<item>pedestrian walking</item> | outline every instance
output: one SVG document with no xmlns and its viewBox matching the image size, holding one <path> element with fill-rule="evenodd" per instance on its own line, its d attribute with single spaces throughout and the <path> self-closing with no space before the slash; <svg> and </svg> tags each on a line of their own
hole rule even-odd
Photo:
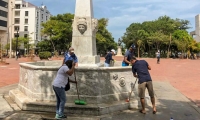
<svg viewBox="0 0 200 120">
<path fill-rule="evenodd" d="M 111 51 L 107 53 L 105 57 L 105 61 L 104 66 L 106 67 L 110 67 L 110 65 L 111 61 L 115 61 L 114 60 L 112 57 L 115 53 L 116 52 L 112 49 Z"/>
<path fill-rule="evenodd" d="M 147 88 L 149 95 L 151 99 L 153 111 L 153 114 L 156 114 L 156 111 L 155 100 L 153 87 L 152 80 L 150 74 L 148 70 L 151 70 L 151 68 L 148 63 L 144 60 L 138 60 L 134 57 L 131 59 L 132 67 L 133 76 L 138 78 L 138 94 L 140 98 L 140 103 L 141 101 L 142 109 L 138 112 L 145 114 L 146 114 L 145 107 L 145 92 L 146 88 Z"/>
<path fill-rule="evenodd" d="M 161 63 L 160 62 L 160 52 L 159 49 L 156 53 L 157 60 L 157 64 Z"/>
<path fill-rule="evenodd" d="M 53 82 L 52 85 L 53 85 L 53 89 L 55 93 L 57 101 L 56 108 L 56 114 L 55 118 L 57 119 L 66 118 L 68 117 L 65 115 L 64 116 L 64 111 L 66 100 L 67 100 L 65 91 L 65 87 L 69 81 L 70 82 L 77 83 L 76 81 L 70 81 L 72 80 L 68 79 L 70 75 L 71 76 L 74 72 L 74 70 L 75 62 L 74 64 L 72 60 L 67 60 L 59 69 L 57 73 L 56 77 Z"/>
</svg>

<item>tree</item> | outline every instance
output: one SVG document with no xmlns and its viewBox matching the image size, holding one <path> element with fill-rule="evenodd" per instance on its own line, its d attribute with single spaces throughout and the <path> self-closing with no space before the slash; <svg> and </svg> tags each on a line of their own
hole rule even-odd
<svg viewBox="0 0 200 120">
<path fill-rule="evenodd" d="M 45 23 L 44 23 L 41 25 L 45 28 L 42 31 L 43 36 L 50 36 L 49 40 L 50 40 L 52 45 L 54 49 L 55 52 L 57 50 L 62 51 L 60 50 L 64 51 L 68 48 L 70 47 L 72 39 L 72 24 L 74 16 L 73 14 L 67 13 L 65 14 L 59 14 L 56 16 L 51 17 L 50 20 Z"/>
<path fill-rule="evenodd" d="M 52 46 L 49 40 L 42 40 L 44 41 L 40 41 L 37 45 L 37 47 L 41 48 L 39 50 L 39 52 L 49 51 L 52 51 L 52 47 L 50 46 Z"/>
<path fill-rule="evenodd" d="M 114 40 L 114 38 L 113 38 L 111 33 L 108 31 L 106 27 L 107 27 L 108 23 L 108 19 L 104 18 L 102 18 L 98 20 L 98 30 L 96 34 L 96 40 L 97 48 L 97 52 L 100 54 L 105 54 L 106 52 L 112 50 L 110 49 L 115 49 L 117 48 L 117 44 Z"/>
<path fill-rule="evenodd" d="M 136 44 L 137 44 L 138 52 L 138 59 L 140 56 L 140 50 L 141 46 L 146 47 L 144 46 L 145 44 L 146 37 L 149 35 L 143 30 L 138 30 L 136 36 L 135 36 L 137 41 Z"/>
<path fill-rule="evenodd" d="M 155 54 L 155 49 L 159 49 L 163 52 L 165 56 L 169 57 L 169 54 L 172 48 L 176 47 L 177 44 L 173 41 L 178 39 L 174 36 L 174 32 L 175 34 L 177 30 L 185 31 L 185 33 L 187 29 L 191 27 L 187 26 L 189 25 L 189 21 L 176 18 L 177 19 L 173 19 L 168 16 L 162 16 L 157 19 L 152 21 L 146 21 L 142 23 L 132 23 L 126 30 L 126 31 L 122 37 L 122 40 L 127 48 L 133 43 L 138 44 L 136 43 L 140 44 L 143 43 L 144 45 L 149 47 L 145 47 L 144 50 L 149 53 L 149 57 L 150 57 Z M 138 36 L 137 31 L 140 31 L 143 30 L 149 35 L 145 39 L 140 39 L 138 39 Z M 185 38 L 188 38 L 188 33 L 186 34 L 184 34 Z M 141 41 L 137 42 L 139 40 L 142 40 L 142 43 Z M 167 54 L 164 53 L 167 51 Z"/>
</svg>

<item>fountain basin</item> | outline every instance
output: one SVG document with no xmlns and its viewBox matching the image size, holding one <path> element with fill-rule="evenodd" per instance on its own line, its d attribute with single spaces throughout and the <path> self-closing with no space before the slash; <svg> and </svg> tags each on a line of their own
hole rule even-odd
<svg viewBox="0 0 200 120">
<path fill-rule="evenodd" d="M 107 109 L 106 105 L 111 106 L 111 104 L 118 103 L 116 106 L 121 105 L 121 109 L 128 109 L 129 103 L 124 103 L 127 98 L 129 93 L 131 89 L 131 82 L 133 82 L 136 80 L 134 79 L 131 71 L 131 67 L 120 67 L 120 62 L 115 64 L 117 66 L 109 67 L 95 67 L 91 66 L 85 67 L 77 67 L 75 70 L 76 78 L 78 83 L 78 87 L 80 94 L 80 99 L 84 100 L 88 103 L 87 107 L 93 105 L 99 108 L 103 105 Z M 55 108 L 56 100 L 55 94 L 52 88 L 52 83 L 56 75 L 59 68 L 62 64 L 61 60 L 56 61 L 44 61 L 24 63 L 20 63 L 20 77 L 19 81 L 18 88 L 10 91 L 10 96 L 14 99 L 21 109 L 26 110 L 38 110 L 38 104 L 54 106 L 48 110 L 43 107 L 41 107 L 45 109 L 39 111 L 55 111 L 54 108 Z M 71 89 L 66 92 L 67 98 L 67 104 L 73 104 L 75 99 L 77 99 L 77 94 L 75 85 L 71 82 Z M 105 112 L 98 112 L 94 115 L 98 115 L 102 113 L 107 113 Z M 125 101 L 120 105 L 121 101 Z M 35 109 L 33 106 L 35 103 Z"/>
</svg>

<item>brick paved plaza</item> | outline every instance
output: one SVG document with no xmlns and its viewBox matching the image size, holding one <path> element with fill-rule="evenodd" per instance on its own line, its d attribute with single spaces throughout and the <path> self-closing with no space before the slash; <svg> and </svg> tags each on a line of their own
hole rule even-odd
<svg viewBox="0 0 200 120">
<path fill-rule="evenodd" d="M 148 58 L 144 58 L 150 65 L 153 69 L 150 71 L 153 81 L 163 81 L 168 82 L 177 89 L 184 95 L 190 99 L 194 102 L 200 107 L 200 73 L 200 60 L 180 59 L 182 60 L 176 59 L 161 59 L 161 63 L 159 64 L 156 63 L 156 59 Z M 10 64 L 8 65 L 0 65 L 0 87 L 3 87 L 9 85 L 18 83 L 19 79 L 19 67 L 18 63 L 23 62 L 28 62 L 27 58 L 20 58 L 16 61 L 13 57 L 12 59 L 7 59 L 6 61 Z M 122 61 L 123 57 L 114 57 L 114 59 L 118 61 Z M 35 58 L 35 60 L 40 60 L 37 58 Z M 101 58 L 102 61 L 105 58 Z"/>
</svg>

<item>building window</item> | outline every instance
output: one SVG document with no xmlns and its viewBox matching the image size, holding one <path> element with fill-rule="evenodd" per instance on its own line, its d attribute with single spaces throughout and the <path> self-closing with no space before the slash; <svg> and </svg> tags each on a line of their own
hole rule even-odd
<svg viewBox="0 0 200 120">
<path fill-rule="evenodd" d="M 20 9 L 20 4 L 15 4 L 15 9 Z"/>
<path fill-rule="evenodd" d="M 7 21 L 0 20 L 0 26 L 5 27 L 7 27 Z"/>
<path fill-rule="evenodd" d="M 8 18 L 7 17 L 7 15 L 8 13 L 2 10 L 0 10 L 0 16 Z"/>
<path fill-rule="evenodd" d="M 46 15 L 46 20 L 47 22 L 48 18 Z"/>
<path fill-rule="evenodd" d="M 25 12 L 25 16 L 28 16 L 28 13 L 30 12 L 26 11 Z"/>
<path fill-rule="evenodd" d="M 28 26 L 24 26 L 24 31 L 28 31 Z"/>
<path fill-rule="evenodd" d="M 19 24 L 20 23 L 20 19 L 19 18 L 15 18 L 15 24 Z"/>
<path fill-rule="evenodd" d="M 24 34 L 24 38 L 27 38 L 28 36 L 28 34 Z"/>
<path fill-rule="evenodd" d="M 14 26 L 14 30 L 17 31 L 18 30 L 19 32 L 19 26 Z"/>
<path fill-rule="evenodd" d="M 42 20 L 43 18 L 43 13 L 42 15 Z"/>
<path fill-rule="evenodd" d="M 39 14 L 37 11 L 37 16 L 38 18 Z"/>
<path fill-rule="evenodd" d="M 17 37 L 19 37 L 19 34 L 15 33 L 14 34 L 15 39 Z"/>
<path fill-rule="evenodd" d="M 20 16 L 20 11 L 15 11 L 15 16 Z"/>
<path fill-rule="evenodd" d="M 36 41 L 38 38 L 38 34 L 36 34 Z"/>
<path fill-rule="evenodd" d="M 0 6 L 3 7 L 8 8 L 8 3 L 4 1 L 0 0 Z"/>
<path fill-rule="evenodd" d="M 25 24 L 28 24 L 28 19 L 25 19 Z"/>
</svg>

